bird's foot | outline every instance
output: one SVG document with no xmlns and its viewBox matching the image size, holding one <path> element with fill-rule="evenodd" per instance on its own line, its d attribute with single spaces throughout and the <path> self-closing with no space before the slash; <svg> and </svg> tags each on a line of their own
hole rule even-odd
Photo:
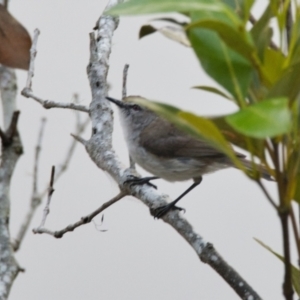
<svg viewBox="0 0 300 300">
<path fill-rule="evenodd" d="M 151 183 L 150 180 L 158 179 L 160 177 L 151 176 L 153 177 L 146 177 L 142 178 L 136 177 L 129 179 L 124 182 L 124 184 L 129 184 L 131 186 L 135 185 L 139 185 L 146 184 L 156 189 L 157 189 L 157 186 Z"/>
<path fill-rule="evenodd" d="M 154 216 L 155 219 L 163 218 L 162 217 L 171 210 L 176 210 L 183 211 L 185 213 L 186 210 L 184 208 L 176 206 L 175 203 L 171 202 L 171 203 L 159 207 L 154 209 L 150 209 L 150 213 Z"/>
</svg>

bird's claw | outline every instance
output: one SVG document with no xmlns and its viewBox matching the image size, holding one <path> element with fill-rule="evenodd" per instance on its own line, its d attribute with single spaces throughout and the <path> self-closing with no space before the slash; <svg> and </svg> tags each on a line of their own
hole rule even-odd
<svg viewBox="0 0 300 300">
<path fill-rule="evenodd" d="M 176 206 L 175 204 L 171 202 L 171 203 L 159 207 L 154 209 L 150 209 L 150 213 L 154 216 L 155 219 L 163 218 L 162 217 L 171 210 L 176 210 L 183 211 L 185 214 L 186 210 L 184 208 Z"/>
<path fill-rule="evenodd" d="M 134 178 L 128 179 L 123 183 L 125 184 L 129 184 L 130 188 L 131 187 L 134 185 L 139 185 L 146 184 L 156 189 L 157 189 L 157 186 L 151 183 L 150 180 L 157 179 L 157 177 L 146 177 L 142 178 L 136 177 L 132 177 Z"/>
</svg>

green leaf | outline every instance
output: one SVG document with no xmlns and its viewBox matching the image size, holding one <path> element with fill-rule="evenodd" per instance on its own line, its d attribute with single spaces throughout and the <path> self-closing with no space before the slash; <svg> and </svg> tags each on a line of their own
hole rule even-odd
<svg viewBox="0 0 300 300">
<path fill-rule="evenodd" d="M 265 51 L 268 47 L 270 43 L 272 35 L 272 31 L 270 27 L 269 26 L 270 19 L 274 16 L 272 11 L 270 7 L 270 5 L 268 5 L 262 16 L 257 21 L 253 26 L 250 32 L 253 38 L 253 40 L 256 45 L 260 59 L 261 59 L 262 62 L 265 56 Z"/>
<path fill-rule="evenodd" d="M 214 87 L 208 86 L 196 86 L 192 88 L 197 89 L 198 89 L 206 91 L 212 93 L 216 94 L 227 99 L 231 101 L 235 101 L 232 98 L 220 90 Z"/>
<path fill-rule="evenodd" d="M 232 144 L 237 146 L 247 151 L 249 151 L 249 144 L 251 144 L 251 153 L 262 160 L 264 157 L 264 141 L 260 139 L 249 138 L 248 136 L 247 140 L 244 135 L 238 132 L 231 127 L 226 121 L 226 116 L 220 116 L 222 117 L 210 118 L 210 119 L 218 128 L 222 133 L 226 139 L 228 141 Z"/>
<path fill-rule="evenodd" d="M 300 272 L 298 268 L 291 264 L 292 270 L 292 281 L 294 289 L 299 297 L 300 295 Z M 284 257 L 273 250 L 268 246 L 258 239 L 254 238 L 254 240 L 260 244 L 263 247 L 273 254 L 279 259 L 283 262 L 284 262 Z"/>
<path fill-rule="evenodd" d="M 275 98 L 273 99 L 265 100 L 256 104 L 247 107 L 242 109 L 236 113 L 226 117 L 226 121 L 237 131 L 245 135 L 250 137 L 259 138 L 274 137 L 288 132 L 291 128 L 291 117 L 290 112 L 288 106 L 288 98 Z"/>
<path fill-rule="evenodd" d="M 246 23 L 249 19 L 250 10 L 254 2 L 254 0 L 223 0 L 224 4 L 225 3 L 241 16 L 241 17 L 244 21 Z"/>
<path fill-rule="evenodd" d="M 192 46 L 204 69 L 208 74 L 228 91 L 232 94 L 236 102 L 239 103 L 243 102 L 247 94 L 252 74 L 252 68 L 249 62 L 239 54 L 229 48 L 213 30 L 195 28 L 188 31 Z"/>
<path fill-rule="evenodd" d="M 185 131 L 194 136 L 204 140 L 214 147 L 218 149 L 231 158 L 235 162 L 237 166 L 241 165 L 236 157 L 230 144 L 228 143 L 214 123 L 208 119 L 204 118 L 188 112 L 182 111 L 176 107 L 158 102 L 150 101 L 144 98 L 135 96 L 131 96 L 126 98 L 127 101 L 133 102 L 145 107 L 161 115 L 180 128 Z"/>
<path fill-rule="evenodd" d="M 242 28 L 242 23 L 239 27 L 235 26 L 232 26 L 226 23 L 221 20 L 209 19 L 202 19 L 191 23 L 187 28 L 187 30 L 194 28 L 198 28 L 196 27 L 210 29 L 218 33 L 222 40 L 232 49 L 243 56 L 250 61 L 251 61 L 254 50 L 255 51 L 253 42 L 251 37 L 249 33 Z"/>
<path fill-rule="evenodd" d="M 276 83 L 282 75 L 283 73 L 283 69 L 286 59 L 286 57 L 279 51 L 274 50 L 270 48 L 265 48 L 264 58 L 264 62 L 263 63 L 265 68 L 269 75 L 269 77 L 274 84 L 275 82 L 275 86 L 279 83 Z M 279 96 L 287 96 L 285 95 L 276 95 Z"/>
<path fill-rule="evenodd" d="M 299 63 L 300 59 L 300 9 L 298 8 L 295 13 L 295 16 L 296 18 L 293 24 L 292 28 L 292 32 L 290 44 L 289 48 L 288 59 L 291 65 L 292 64 Z"/>
<path fill-rule="evenodd" d="M 216 0 L 161 0 L 131 0 L 117 5 L 105 12 L 106 14 L 115 15 L 134 15 L 155 13 L 170 12 L 185 12 L 201 10 L 213 11 L 217 11 L 222 10 L 223 4 Z"/>
<path fill-rule="evenodd" d="M 268 95 L 268 97 L 287 97 L 292 101 L 296 100 L 299 94 L 300 90 L 300 62 L 295 64 L 294 64 L 287 68 L 282 75 L 278 80 L 273 86 Z"/>
</svg>

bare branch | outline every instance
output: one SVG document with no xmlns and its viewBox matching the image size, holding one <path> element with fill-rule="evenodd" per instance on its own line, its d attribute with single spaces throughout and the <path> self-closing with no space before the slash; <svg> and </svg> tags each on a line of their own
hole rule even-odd
<svg viewBox="0 0 300 300">
<path fill-rule="evenodd" d="M 125 64 L 123 71 L 123 78 L 122 95 L 122 99 L 124 99 L 127 95 L 127 81 L 129 65 L 127 64 Z M 130 155 L 129 154 L 129 159 L 130 167 L 131 169 L 135 169 L 135 163 L 133 159 L 132 159 Z"/>
<path fill-rule="evenodd" d="M 48 215 L 50 211 L 50 206 L 51 200 L 54 190 L 53 186 L 55 173 L 55 168 L 53 165 L 52 167 L 50 181 L 49 187 L 48 190 L 48 197 L 45 208 L 44 209 L 43 217 L 41 223 L 38 227 L 39 228 L 33 229 L 34 234 L 35 233 L 37 233 L 42 229 L 43 229 Z"/>
<path fill-rule="evenodd" d="M 257 181 L 256 181 L 259 186 L 272 206 L 277 210 L 278 210 L 278 208 L 276 204 L 272 198 L 271 197 L 267 190 L 259 178 Z"/>
<path fill-rule="evenodd" d="M 10 192 L 11 178 L 18 160 L 22 152 L 22 146 L 21 141 L 17 132 L 17 124 L 19 113 L 15 112 L 12 118 L 12 108 L 15 107 L 16 95 L 16 77 L 14 73 L 11 69 L 2 66 L 0 69 L 0 90 L 2 101 L 8 104 L 11 100 L 11 105 L 3 105 L 3 114 L 10 114 L 10 123 L 5 124 L 5 129 L 8 128 L 5 132 L 2 132 L 2 153 L 0 169 L 0 243 L 1 247 L 0 256 L 1 265 L 0 272 L 0 299 L 7 299 L 13 283 L 20 270 L 21 270 L 15 259 L 13 250 L 10 242 L 9 223 L 8 221 L 10 217 Z"/>
<path fill-rule="evenodd" d="M 44 100 L 34 95 L 30 89 L 28 89 L 24 88 L 21 93 L 24 96 L 28 98 L 31 98 L 35 100 L 39 103 L 45 108 L 47 109 L 54 108 L 58 108 L 71 109 L 80 111 L 85 112 L 89 112 L 89 108 L 83 105 L 77 105 L 73 103 L 53 102 L 55 101 L 48 100 Z"/>
<path fill-rule="evenodd" d="M 86 146 L 87 142 L 87 141 L 80 137 L 76 135 L 72 134 L 70 135 L 77 141 L 81 143 L 85 146 Z"/>
<path fill-rule="evenodd" d="M 41 120 L 41 125 L 38 137 L 38 139 L 35 151 L 34 171 L 33 174 L 33 191 L 32 193 L 33 197 L 31 198 L 35 198 L 37 196 L 38 192 L 37 185 L 38 187 L 37 181 L 38 183 L 38 173 L 39 159 L 41 150 L 42 140 L 43 138 L 46 121 L 45 117 L 44 119 L 43 117 Z"/>
<path fill-rule="evenodd" d="M 67 152 L 65 159 L 63 163 L 59 165 L 57 172 L 56 171 L 55 181 L 55 183 L 64 172 L 65 172 L 69 165 L 77 144 L 77 140 L 78 141 L 74 136 L 74 139 L 71 144 Z M 82 123 L 77 123 L 77 127 L 76 134 L 78 135 L 82 133 L 85 129 L 88 124 L 90 123 L 90 119 L 88 118 Z M 79 118 L 77 121 L 80 122 Z"/>
<path fill-rule="evenodd" d="M 38 191 L 37 186 L 38 173 L 39 155 L 41 150 L 43 131 L 44 133 L 44 121 L 42 121 L 41 128 L 39 133 L 38 140 L 36 148 L 33 177 L 33 191 L 31 199 L 30 207 L 18 232 L 17 236 L 13 239 L 12 244 L 14 251 L 18 251 L 28 229 L 35 212 L 37 208 L 48 191 L 48 188 L 46 188 L 41 192 Z M 68 150 L 67 149 L 66 157 L 58 167 L 54 181 L 56 182 L 67 169 L 75 150 L 77 143 L 75 140 L 73 140 Z M 76 128 L 76 133 L 80 134 L 84 131 L 86 127 L 89 122 L 89 118 L 84 122 L 79 124 L 79 120 L 77 117 Z"/>
<path fill-rule="evenodd" d="M 123 79 L 122 94 L 122 98 L 125 98 L 127 95 L 127 78 L 129 66 L 129 64 L 125 64 L 123 71 Z"/>
<path fill-rule="evenodd" d="M 40 32 L 39 29 L 35 29 L 34 31 L 34 35 L 31 48 L 30 51 L 30 61 L 28 73 L 26 84 L 26 86 L 25 88 L 31 91 L 32 91 L 32 79 L 34 75 L 34 65 L 35 59 L 37 52 L 37 43 Z"/>
<path fill-rule="evenodd" d="M 48 100 L 44 100 L 37 96 L 33 94 L 32 87 L 32 79 L 34 75 L 34 64 L 37 52 L 37 43 L 40 32 L 38 29 L 35 29 L 34 34 L 32 45 L 30 51 L 30 62 L 26 84 L 24 88 L 21 92 L 21 93 L 24 97 L 31 98 L 35 100 L 39 103 L 45 108 L 47 109 L 54 108 L 64 108 L 76 110 L 84 112 L 89 112 L 89 108 L 85 106 L 81 105 L 78 105 L 74 103 L 66 103 L 56 102 Z"/>
<path fill-rule="evenodd" d="M 65 233 L 73 231 L 76 228 L 91 222 L 95 216 L 96 216 L 107 208 L 115 203 L 120 200 L 127 195 L 127 192 L 123 191 L 122 190 L 119 194 L 99 207 L 98 209 L 86 216 L 81 218 L 80 220 L 73 224 L 69 225 L 63 229 L 58 231 L 52 231 L 43 227 L 39 227 L 39 228 L 33 230 L 34 233 L 42 234 L 45 233 L 51 235 L 56 238 L 62 238 Z"/>
</svg>

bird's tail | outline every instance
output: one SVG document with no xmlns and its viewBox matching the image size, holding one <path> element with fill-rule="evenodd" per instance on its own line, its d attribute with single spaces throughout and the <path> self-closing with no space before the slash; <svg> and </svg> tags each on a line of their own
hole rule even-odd
<svg viewBox="0 0 300 300">
<path fill-rule="evenodd" d="M 258 170 L 261 174 L 262 178 L 263 178 L 269 181 L 275 181 L 275 180 L 270 174 L 267 169 L 263 166 L 258 164 L 255 164 Z M 247 170 L 253 170 L 253 163 L 250 161 L 243 158 L 240 160 L 244 166 Z"/>
</svg>

